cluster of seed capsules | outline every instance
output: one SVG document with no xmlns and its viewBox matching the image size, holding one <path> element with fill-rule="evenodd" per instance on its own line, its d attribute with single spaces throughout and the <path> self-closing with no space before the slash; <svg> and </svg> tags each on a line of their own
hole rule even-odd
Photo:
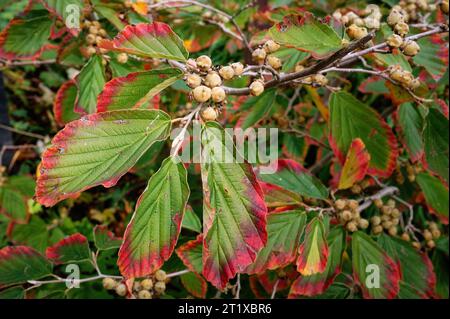
<svg viewBox="0 0 450 319">
<path fill-rule="evenodd" d="M 82 24 L 83 28 L 87 33 L 85 39 L 87 46 L 84 50 L 85 54 L 89 57 L 97 53 L 105 54 L 108 52 L 106 49 L 99 47 L 102 40 L 108 37 L 107 31 L 102 27 L 100 22 L 96 20 L 91 21 L 87 19 Z M 117 62 L 124 64 L 128 62 L 128 53 L 119 53 L 116 57 Z"/>
<path fill-rule="evenodd" d="M 360 229 L 366 229 L 369 225 L 369 220 L 365 219 L 360 216 L 359 205 L 358 201 L 355 200 L 339 199 L 335 201 L 334 206 L 340 223 L 344 225 L 349 232 L 354 232 Z"/>
<path fill-rule="evenodd" d="M 339 21 L 347 27 L 346 32 L 350 39 L 358 40 L 364 37 L 368 34 L 368 30 L 377 30 L 380 28 L 382 15 L 380 8 L 376 5 L 370 4 L 363 10 L 358 14 L 353 11 L 349 11 L 344 13 L 340 10 L 335 11 L 333 14 L 334 18 Z"/>
<path fill-rule="evenodd" d="M 398 233 L 398 227 L 400 220 L 401 212 L 396 206 L 396 201 L 390 198 L 385 204 L 382 199 L 375 199 L 374 204 L 380 211 L 382 216 L 376 215 L 371 218 L 371 222 L 372 232 L 375 234 L 379 234 L 385 231 L 392 236 L 396 236 Z"/>
<path fill-rule="evenodd" d="M 153 276 L 140 280 L 142 281 L 135 280 L 133 284 L 132 293 L 133 297 L 140 299 L 152 299 L 153 297 L 163 295 L 166 289 L 166 284 L 168 280 L 167 274 L 162 270 L 157 270 Z M 122 282 L 109 277 L 103 279 L 103 287 L 108 290 L 113 291 L 120 297 L 124 297 L 128 295 L 128 290 L 126 285 Z"/>
</svg>

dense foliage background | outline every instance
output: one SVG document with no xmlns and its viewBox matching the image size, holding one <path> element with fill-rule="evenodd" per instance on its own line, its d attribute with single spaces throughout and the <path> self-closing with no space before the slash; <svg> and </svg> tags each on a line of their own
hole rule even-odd
<svg viewBox="0 0 450 319">
<path fill-rule="evenodd" d="M 0 298 L 412 298 L 449 298 L 448 227 L 448 1 L 407 0 L 361 1 L 307 1 L 279 0 L 239 1 L 5 0 L 0 3 L 0 68 L 4 83 L 0 99 Z M 272 174 L 258 174 L 261 162 L 226 165 L 215 161 L 214 150 L 225 149 L 223 142 L 230 138 L 221 127 L 256 128 L 278 128 L 277 171 Z M 170 128 L 187 127 L 198 120 L 202 126 L 203 152 L 212 159 L 212 164 L 170 164 L 171 140 L 167 140 Z M 67 5 L 80 6 L 80 28 L 67 27 Z M 133 137 L 145 131 L 141 146 L 133 146 Z M 207 146 L 205 140 L 218 133 L 218 143 Z M 72 278 L 82 277 L 79 287 L 70 287 Z M 94 135 L 94 146 L 81 143 Z"/>
</svg>

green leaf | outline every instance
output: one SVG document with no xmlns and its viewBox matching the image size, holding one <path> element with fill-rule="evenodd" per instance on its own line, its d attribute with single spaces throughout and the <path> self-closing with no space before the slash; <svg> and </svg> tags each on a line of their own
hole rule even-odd
<svg viewBox="0 0 450 319">
<path fill-rule="evenodd" d="M 423 133 L 425 150 L 425 161 L 429 169 L 433 172 L 437 174 L 448 183 L 449 179 L 449 120 L 438 110 L 434 108 L 430 108 L 427 116 L 425 129 Z"/>
<path fill-rule="evenodd" d="M 91 114 L 96 112 L 97 104 L 97 97 L 102 91 L 106 81 L 105 69 L 102 62 L 102 57 L 98 55 L 93 55 L 77 76 L 76 81 L 78 89 L 78 93 L 76 105 L 76 111 L 80 113 Z"/>
<path fill-rule="evenodd" d="M 238 153 L 233 143 L 232 137 L 216 122 L 207 122 L 202 131 L 202 173 L 204 200 L 204 215 L 203 274 L 207 280 L 220 289 L 225 288 L 228 280 L 234 277 L 237 272 L 244 269 L 255 260 L 258 252 L 263 248 L 267 241 L 266 222 L 267 207 L 264 202 L 262 191 L 257 181 L 251 165 L 244 161 L 242 155 Z"/>
<path fill-rule="evenodd" d="M 136 25 L 129 25 L 124 29 L 112 40 L 105 40 L 99 45 L 104 48 L 113 51 L 123 52 L 140 56 L 152 58 L 163 58 L 181 61 L 186 61 L 189 55 L 181 40 L 172 30 L 167 24 L 159 22 L 155 22 L 150 24 L 144 23 L 140 23 Z"/>
<path fill-rule="evenodd" d="M 52 264 L 43 256 L 32 248 L 24 246 L 8 246 L 0 250 L 0 287 L 16 284 L 25 283 L 30 280 L 37 280 L 52 274 Z"/>
<path fill-rule="evenodd" d="M 301 196 L 296 193 L 287 190 L 278 186 L 266 183 L 259 181 L 259 182 L 264 193 L 264 197 L 267 207 L 276 207 L 293 205 L 300 204 L 302 200 Z"/>
<path fill-rule="evenodd" d="M 95 3 L 94 6 L 94 10 L 99 14 L 105 18 L 120 31 L 124 29 L 126 27 L 126 23 L 125 23 L 120 19 L 119 14 L 113 7 L 109 7 L 107 3 Z"/>
<path fill-rule="evenodd" d="M 305 295 L 306 296 L 316 296 L 324 293 L 333 282 L 335 278 L 341 271 L 341 266 L 342 256 L 345 246 L 345 232 L 341 226 L 333 229 L 327 236 L 327 241 L 329 249 L 329 254 L 324 272 L 308 276 L 299 276 L 293 283 L 290 289 L 289 298 Z"/>
<path fill-rule="evenodd" d="M 62 85 L 59 89 L 56 95 L 53 107 L 53 111 L 55 119 L 60 126 L 63 126 L 71 121 L 76 120 L 80 118 L 80 114 L 74 111 L 76 103 L 78 93 L 78 89 L 74 80 L 70 80 Z"/>
<path fill-rule="evenodd" d="M 297 263 L 297 271 L 301 273 L 304 276 L 308 276 L 325 272 L 327 263 L 329 251 L 328 245 L 326 239 L 326 233 L 324 225 L 321 219 L 316 217 L 310 221 L 306 228 L 304 239 L 299 248 Z"/>
<path fill-rule="evenodd" d="M 207 289 L 207 284 L 205 280 L 198 274 L 193 272 L 190 272 L 180 276 L 181 282 L 182 284 L 191 295 L 195 297 L 204 299 L 206 297 Z"/>
<path fill-rule="evenodd" d="M 106 226 L 101 226 L 97 225 L 93 230 L 95 246 L 96 246 L 98 250 L 106 250 L 115 249 L 119 248 L 122 243 L 122 239 L 117 237 L 110 231 L 108 229 Z"/>
<path fill-rule="evenodd" d="M 416 106 L 410 103 L 405 103 L 400 105 L 397 112 L 398 124 L 400 128 L 402 138 L 410 157 L 412 162 L 415 162 L 421 159 L 424 149 L 422 134 L 423 129 L 424 125 L 424 120 L 420 112 Z"/>
<path fill-rule="evenodd" d="M 422 190 L 427 204 L 431 212 L 435 213 L 444 223 L 448 224 L 449 208 L 449 192 L 448 187 L 444 185 L 440 179 L 431 175 L 427 173 L 421 173 L 416 176 L 417 182 Z"/>
<path fill-rule="evenodd" d="M 23 287 L 17 286 L 15 287 L 13 287 L 5 289 L 1 291 L 0 292 L 0 300 L 5 299 L 24 299 L 25 295 L 25 290 Z"/>
<path fill-rule="evenodd" d="M 303 211 L 295 210 L 293 211 L 273 212 L 268 215 L 267 220 L 267 227 L 268 239 L 267 244 L 258 254 L 254 263 L 248 266 L 244 272 L 250 274 L 256 274 L 286 266 L 294 261 L 296 256 L 297 250 L 300 243 L 300 238 L 304 230 L 306 223 L 306 215 Z"/>
<path fill-rule="evenodd" d="M 298 163 L 292 160 L 286 159 L 280 159 L 273 165 L 276 165 L 276 172 L 271 174 L 259 174 L 258 178 L 262 181 L 269 184 L 276 185 L 292 192 L 308 197 L 322 199 L 328 198 L 328 189 L 317 178 L 310 174 Z"/>
<path fill-rule="evenodd" d="M 412 72 L 412 69 L 410 64 L 404 54 L 400 52 L 395 53 L 397 54 L 384 54 L 376 53 L 375 55 L 376 59 L 377 59 L 383 63 L 386 67 L 393 65 L 397 65 L 401 66 L 402 69 L 407 71 Z"/>
<path fill-rule="evenodd" d="M 421 49 L 419 53 L 415 56 L 413 58 L 414 63 L 425 68 L 428 73 L 432 76 L 435 81 L 439 81 L 444 75 L 447 69 L 448 65 L 448 46 L 446 49 L 446 42 L 439 38 L 427 38 L 425 37 L 417 41 Z"/>
<path fill-rule="evenodd" d="M 115 78 L 106 84 L 102 92 L 98 97 L 97 111 L 101 112 L 122 109 L 129 109 L 148 108 L 152 97 L 171 85 L 177 80 L 181 78 L 183 74 L 179 69 L 169 68 L 170 69 L 154 70 L 132 73 L 124 77 Z"/>
<path fill-rule="evenodd" d="M 250 108 L 250 113 L 246 116 L 242 125 L 242 129 L 244 130 L 255 125 L 257 123 L 262 120 L 267 116 L 271 109 L 274 103 L 276 95 L 275 93 L 275 89 L 271 89 L 266 91 L 262 94 L 255 97 L 251 97 L 242 105 L 242 109 Z"/>
<path fill-rule="evenodd" d="M 286 72 L 292 71 L 295 69 L 295 65 L 300 62 L 304 61 L 309 58 L 310 54 L 306 52 L 303 52 L 293 48 L 280 48 L 279 50 L 271 54 L 276 57 L 280 58 L 283 64 L 281 70 L 281 71 Z"/>
<path fill-rule="evenodd" d="M 399 269 L 397 265 L 378 244 L 362 231 L 358 231 L 352 234 L 352 253 L 353 275 L 355 282 L 360 285 L 362 292 L 364 298 L 371 299 L 391 299 L 397 296 L 399 291 L 400 273 Z"/>
<path fill-rule="evenodd" d="M 47 248 L 46 253 L 47 258 L 51 260 L 56 264 L 63 264 L 79 262 L 88 260 L 92 257 L 88 241 L 86 237 L 78 233 L 70 236 L 63 239 L 52 246 Z"/>
<path fill-rule="evenodd" d="M 40 252 L 44 252 L 48 245 L 49 233 L 47 229 L 47 225 L 42 219 L 37 216 L 32 216 L 31 220 L 26 224 L 18 224 L 13 227 L 12 237 L 15 243 L 19 243 L 23 245 L 29 246 L 39 251 Z"/>
<path fill-rule="evenodd" d="M 186 211 L 185 215 L 182 222 L 182 227 L 189 230 L 199 233 L 201 233 L 202 229 L 201 221 L 190 205 L 188 205 Z"/>
<path fill-rule="evenodd" d="M 437 250 L 435 250 L 432 257 L 432 262 L 435 270 L 436 276 L 436 293 L 438 297 L 445 299 L 449 299 L 449 269 L 448 265 L 449 261 L 448 256 Z"/>
<path fill-rule="evenodd" d="M 126 278 L 142 277 L 151 274 L 160 268 L 164 262 L 170 257 L 175 247 L 181 229 L 181 225 L 189 195 L 189 187 L 187 181 L 187 173 L 183 163 L 176 162 L 178 158 L 169 157 L 162 164 L 160 169 L 150 179 L 146 189 L 139 198 L 133 217 L 125 232 L 124 241 L 119 251 L 118 265 L 121 272 Z"/>
<path fill-rule="evenodd" d="M 330 135 L 329 137 L 330 145 L 341 163 L 344 163 L 346 155 L 353 140 L 359 138 L 363 141 L 371 157 L 368 172 L 369 175 L 375 175 L 381 177 L 389 177 L 392 173 L 396 166 L 396 159 L 398 154 L 397 141 L 391 129 L 380 115 L 373 109 L 361 102 L 350 94 L 345 92 L 334 92 L 330 98 Z"/>
<path fill-rule="evenodd" d="M 0 187 L 0 213 L 3 213 L 10 217 L 14 220 L 18 221 L 25 220 L 27 212 L 27 201 L 25 197 L 18 191 L 7 186 L 2 186 L 4 187 Z"/>
<path fill-rule="evenodd" d="M 53 138 L 52 145 L 44 152 L 41 168 L 41 174 L 37 181 L 36 197 L 41 205 L 52 206 L 64 199 L 75 196 L 86 189 L 99 185 L 110 187 L 114 186 L 118 181 L 156 141 L 165 140 L 168 136 L 171 126 L 170 117 L 164 112 L 157 110 L 123 110 L 92 114 L 70 123 Z"/>
<path fill-rule="evenodd" d="M 423 298 L 429 298 L 434 296 L 435 290 L 436 279 L 431 261 L 426 253 L 420 252 L 416 249 L 410 243 L 394 237 L 389 236 L 383 233 L 379 238 L 378 242 L 383 249 L 387 252 L 390 257 L 398 263 L 401 273 L 401 280 L 416 290 L 419 295 Z"/>
<path fill-rule="evenodd" d="M 45 10 L 41 10 L 39 11 L 32 11 L 23 18 L 16 18 L 10 21 L 6 28 L 0 32 L 0 58 L 8 60 L 13 60 L 17 59 L 22 60 L 33 60 L 38 58 L 42 52 L 49 37 L 52 24 L 52 21 Z"/>
<path fill-rule="evenodd" d="M 305 14 L 304 17 L 296 16 L 289 16 L 284 18 L 283 22 L 278 23 L 269 30 L 270 37 L 275 41 L 281 44 L 289 47 L 293 47 L 300 50 L 310 52 L 314 57 L 319 58 L 333 53 L 341 48 L 341 39 L 335 31 L 330 26 L 319 21 L 310 14 Z"/>
</svg>

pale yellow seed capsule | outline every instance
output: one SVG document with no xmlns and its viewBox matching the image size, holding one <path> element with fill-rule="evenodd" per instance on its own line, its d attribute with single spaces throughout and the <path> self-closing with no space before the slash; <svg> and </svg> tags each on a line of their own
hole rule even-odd
<svg viewBox="0 0 450 319">
<path fill-rule="evenodd" d="M 216 72 L 210 72 L 205 78 L 205 82 L 204 80 L 205 85 L 211 88 L 219 86 L 222 84 L 222 80 L 218 73 Z"/>
<path fill-rule="evenodd" d="M 424 239 L 428 241 L 428 240 L 432 240 L 433 238 L 433 236 L 431 232 L 427 229 L 425 231 L 424 229 L 423 235 Z"/>
<path fill-rule="evenodd" d="M 186 77 L 186 84 L 190 87 L 194 89 L 195 88 L 201 85 L 202 80 L 200 76 L 196 74 L 188 74 Z"/>
<path fill-rule="evenodd" d="M 420 242 L 415 241 L 415 242 L 412 243 L 412 245 L 415 249 L 419 250 L 421 247 L 421 246 Z"/>
<path fill-rule="evenodd" d="M 86 51 L 86 53 L 88 56 L 92 56 L 93 55 L 97 53 L 95 52 L 97 52 L 95 48 L 91 46 L 89 46 Z"/>
<path fill-rule="evenodd" d="M 210 121 L 214 121 L 217 119 L 218 115 L 218 114 L 215 108 L 211 107 L 207 107 L 201 111 L 201 116 L 204 122 Z"/>
<path fill-rule="evenodd" d="M 398 10 L 392 9 L 387 19 L 387 23 L 391 26 L 393 26 L 399 23 L 404 21 L 404 15 L 400 12 Z"/>
<path fill-rule="evenodd" d="M 326 86 L 328 84 L 328 80 L 327 77 L 322 74 L 316 74 L 312 76 L 313 82 L 320 86 Z"/>
<path fill-rule="evenodd" d="M 361 229 L 366 229 L 369 225 L 369 223 L 367 219 L 360 219 L 358 223 L 358 227 Z"/>
<path fill-rule="evenodd" d="M 414 56 L 418 54 L 420 50 L 420 46 L 415 41 L 409 40 L 402 46 L 403 53 L 406 55 L 410 56 Z"/>
<path fill-rule="evenodd" d="M 362 189 L 360 185 L 356 184 L 354 184 L 351 188 L 351 192 L 355 194 L 360 194 L 362 191 Z"/>
<path fill-rule="evenodd" d="M 223 66 L 219 71 L 220 76 L 225 80 L 229 80 L 233 78 L 235 74 L 234 70 L 232 66 Z"/>
<path fill-rule="evenodd" d="M 165 292 L 166 288 L 166 286 L 164 282 L 160 281 L 159 281 L 155 283 L 154 288 L 155 292 L 159 294 L 161 294 Z"/>
<path fill-rule="evenodd" d="M 212 100 L 217 103 L 223 102 L 225 100 L 226 96 L 225 90 L 221 87 L 214 87 L 212 90 Z"/>
<path fill-rule="evenodd" d="M 252 82 L 249 87 L 250 89 L 251 94 L 255 96 L 258 96 L 264 92 L 264 85 L 262 81 L 260 80 L 256 80 Z"/>
<path fill-rule="evenodd" d="M 383 201 L 380 199 L 375 199 L 373 202 L 376 207 L 379 208 L 383 207 Z"/>
<path fill-rule="evenodd" d="M 380 225 L 378 225 L 374 227 L 373 228 L 372 230 L 374 234 L 379 234 L 383 232 L 383 227 Z"/>
<path fill-rule="evenodd" d="M 410 237 L 408 233 L 403 233 L 401 236 L 401 238 L 405 241 L 410 241 Z"/>
<path fill-rule="evenodd" d="M 381 221 L 381 218 L 378 216 L 374 216 L 371 218 L 371 222 L 373 226 L 375 226 L 380 225 Z"/>
<path fill-rule="evenodd" d="M 449 12 L 449 1 L 444 0 L 443 2 L 442 0 L 441 6 L 441 10 L 446 14 L 450 13 Z"/>
<path fill-rule="evenodd" d="M 400 212 L 397 208 L 395 208 L 393 209 L 391 214 L 393 218 L 397 218 L 400 217 L 401 213 Z"/>
<path fill-rule="evenodd" d="M 116 289 L 117 283 L 114 279 L 107 277 L 108 278 L 104 278 L 102 282 L 104 288 L 108 290 Z"/>
<path fill-rule="evenodd" d="M 259 63 L 263 62 L 265 59 L 267 54 L 265 50 L 263 49 L 257 48 L 259 49 L 255 49 L 252 54 L 253 60 Z"/>
<path fill-rule="evenodd" d="M 201 85 L 200 85 L 193 90 L 193 94 L 194 98 L 197 102 L 203 103 L 207 101 L 211 98 L 211 89 L 208 87 Z"/>
<path fill-rule="evenodd" d="M 153 287 L 153 283 L 152 279 L 148 278 L 143 280 L 142 279 L 141 285 L 143 289 L 148 290 L 152 289 Z"/>
<path fill-rule="evenodd" d="M 346 226 L 347 230 L 351 232 L 354 232 L 358 230 L 357 224 L 356 223 L 352 221 L 353 222 L 349 222 Z"/>
<path fill-rule="evenodd" d="M 430 222 L 429 224 L 429 228 L 430 230 L 434 230 L 438 229 L 438 227 L 437 223 L 433 222 Z"/>
<path fill-rule="evenodd" d="M 273 56 L 269 56 L 267 59 L 267 63 L 273 68 L 276 69 L 276 70 L 281 68 L 282 67 L 282 63 L 280 59 L 277 57 Z"/>
<path fill-rule="evenodd" d="M 93 35 L 97 35 L 99 31 L 99 29 L 95 26 L 93 25 L 89 27 L 89 33 Z"/>
<path fill-rule="evenodd" d="M 166 272 L 160 269 L 161 270 L 156 271 L 155 275 L 155 279 L 159 281 L 165 281 L 167 277 Z"/>
<path fill-rule="evenodd" d="M 426 242 L 428 248 L 432 249 L 435 248 L 436 244 L 435 244 L 434 240 L 429 240 L 428 242 L 427 240 L 427 244 Z"/>
<path fill-rule="evenodd" d="M 407 23 L 403 22 L 399 22 L 399 23 L 395 25 L 394 30 L 395 32 L 401 36 L 405 36 L 409 31 L 409 27 Z"/>
<path fill-rule="evenodd" d="M 263 46 L 263 47 L 267 53 L 272 53 L 276 51 L 280 48 L 280 45 L 276 43 L 276 42 L 272 40 L 267 40 Z"/>
<path fill-rule="evenodd" d="M 390 47 L 397 48 L 401 47 L 403 43 L 403 38 L 400 36 L 396 34 L 391 34 L 387 39 L 387 43 Z"/>
<path fill-rule="evenodd" d="M 295 67 L 295 72 L 300 72 L 304 70 L 305 68 L 303 65 L 299 64 L 298 63 Z"/>
<path fill-rule="evenodd" d="M 395 200 L 391 199 L 390 198 L 387 202 L 387 206 L 392 207 L 390 208 L 394 208 L 396 207 L 396 203 Z"/>
<path fill-rule="evenodd" d="M 356 24 L 352 24 L 352 25 L 348 27 L 346 31 L 347 31 L 348 36 L 352 39 L 354 39 L 358 40 L 364 37 L 368 34 L 367 29 L 364 27 L 357 26 Z"/>
<path fill-rule="evenodd" d="M 384 229 L 388 229 L 392 227 L 393 225 L 391 221 L 384 221 L 382 224 L 382 225 Z"/>
<path fill-rule="evenodd" d="M 117 55 L 117 60 L 120 64 L 124 64 L 128 62 L 128 54 L 126 53 L 121 53 Z"/>
<path fill-rule="evenodd" d="M 344 210 L 341 215 L 344 222 L 345 221 L 350 221 L 352 218 L 352 213 L 348 210 Z"/>
<path fill-rule="evenodd" d="M 199 68 L 203 70 L 208 70 L 210 69 L 212 65 L 212 61 L 211 61 L 210 57 L 206 56 L 207 55 L 202 55 L 196 59 L 196 63 Z"/>
<path fill-rule="evenodd" d="M 101 26 L 100 22 L 95 20 L 96 21 L 92 21 L 92 25 L 98 29 L 102 28 L 101 27 Z"/>
<path fill-rule="evenodd" d="M 88 34 L 86 37 L 86 42 L 89 44 L 94 44 L 96 41 L 96 36 L 92 34 Z"/>
<path fill-rule="evenodd" d="M 391 226 L 388 230 L 389 235 L 394 236 L 396 236 L 398 231 L 396 226 Z"/>
<path fill-rule="evenodd" d="M 432 233 L 433 238 L 436 239 L 440 238 L 441 234 L 440 230 L 436 229 L 435 229 L 431 231 Z"/>
<path fill-rule="evenodd" d="M 380 20 L 375 18 L 371 16 L 364 18 L 364 25 L 369 29 L 373 29 L 377 30 L 379 29 L 381 25 Z"/>
<path fill-rule="evenodd" d="M 349 208 L 353 210 L 356 210 L 359 206 L 358 202 L 355 200 L 350 200 L 348 203 Z"/>
<path fill-rule="evenodd" d="M 125 284 L 122 283 L 116 286 L 118 287 L 115 288 L 115 292 L 118 293 L 116 294 L 122 297 L 126 295 L 127 293 L 127 288 Z"/>
<path fill-rule="evenodd" d="M 240 76 L 243 72 L 244 71 L 244 67 L 242 63 L 238 62 L 234 62 L 236 63 L 232 63 L 231 65 L 232 69 L 233 67 L 234 73 L 236 76 Z"/>
<path fill-rule="evenodd" d="M 107 33 L 105 29 L 100 29 L 98 32 L 99 35 L 103 37 L 106 37 L 107 35 Z"/>
<path fill-rule="evenodd" d="M 152 299 L 152 295 L 150 291 L 146 290 L 143 290 L 139 291 L 138 295 L 138 299 Z"/>
<path fill-rule="evenodd" d="M 344 209 L 346 205 L 346 201 L 341 199 L 337 199 L 339 200 L 336 200 L 334 204 L 336 208 L 336 209 L 341 210 L 343 210 Z"/>
</svg>

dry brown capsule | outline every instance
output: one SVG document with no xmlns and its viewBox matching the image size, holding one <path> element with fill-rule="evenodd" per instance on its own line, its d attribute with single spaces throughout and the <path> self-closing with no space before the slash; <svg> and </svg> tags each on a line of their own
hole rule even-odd
<svg viewBox="0 0 450 319">
<path fill-rule="evenodd" d="M 409 27 L 407 23 L 403 22 L 399 22 L 399 23 L 395 25 L 394 30 L 395 32 L 401 36 L 405 36 L 409 31 Z"/>
<path fill-rule="evenodd" d="M 335 204 L 335 206 L 338 210 L 342 210 L 344 209 L 346 205 L 346 201 L 342 199 L 337 199 L 339 200 L 336 200 L 334 204 Z"/>
<path fill-rule="evenodd" d="M 362 38 L 368 34 L 367 29 L 364 27 L 357 26 L 356 24 L 352 24 L 352 25 L 348 27 L 346 31 L 348 35 L 351 39 L 355 39 L 358 40 Z"/>
<path fill-rule="evenodd" d="M 393 26 L 399 23 L 399 22 L 403 22 L 405 17 L 404 16 L 402 13 L 395 9 L 392 9 L 387 19 L 387 23 L 391 26 Z"/>
<path fill-rule="evenodd" d="M 267 54 L 265 50 L 263 49 L 257 48 L 259 49 L 255 49 L 252 54 L 252 57 L 254 61 L 260 63 L 264 62 L 265 59 Z"/>
<path fill-rule="evenodd" d="M 410 56 L 414 56 L 419 53 L 420 49 L 420 46 L 415 41 L 409 40 L 402 46 L 402 50 L 404 54 Z"/>
<path fill-rule="evenodd" d="M 269 56 L 267 59 L 267 63 L 273 68 L 276 69 L 276 70 L 281 68 L 282 67 L 282 63 L 280 59 L 277 57 L 273 56 Z"/>
<path fill-rule="evenodd" d="M 403 43 L 403 38 L 400 36 L 396 34 L 391 34 L 387 39 L 387 43 L 390 47 L 397 48 L 401 47 Z"/>
</svg>

